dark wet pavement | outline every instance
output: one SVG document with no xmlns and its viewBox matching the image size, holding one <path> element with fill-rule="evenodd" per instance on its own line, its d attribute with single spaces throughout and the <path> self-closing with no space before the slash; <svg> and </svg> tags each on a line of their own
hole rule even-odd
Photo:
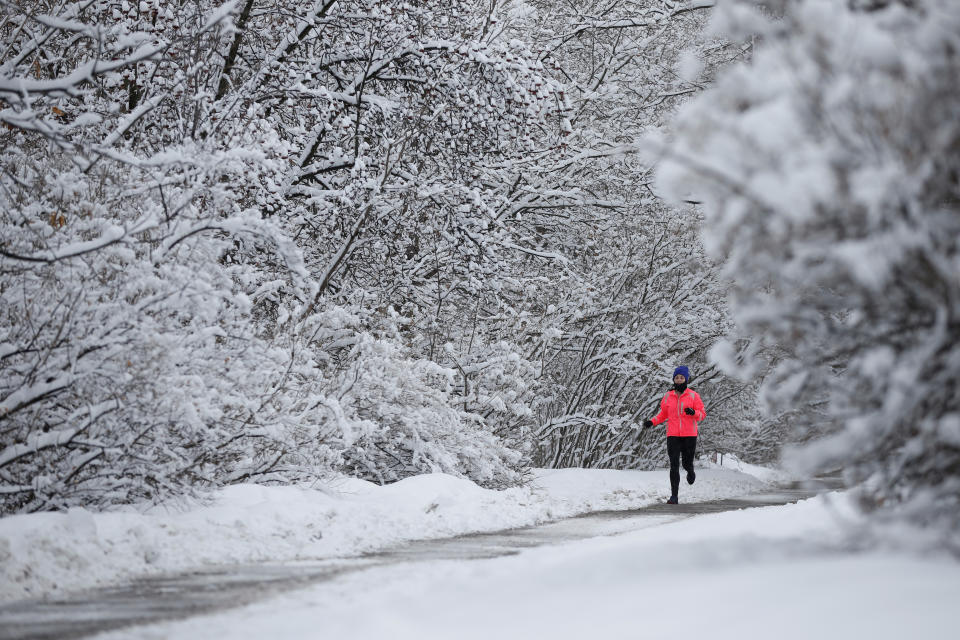
<svg viewBox="0 0 960 640">
<path fill-rule="evenodd" d="M 515 554 L 530 548 L 629 532 L 703 514 L 757 507 L 789 504 L 842 486 L 836 478 L 804 483 L 737 498 L 675 505 L 658 504 L 634 510 L 596 512 L 543 525 L 443 539 L 418 541 L 359 557 L 281 564 L 233 565 L 168 576 L 146 578 L 126 585 L 74 593 L 55 598 L 22 601 L 0 606 L 0 640 L 45 640 L 77 638 L 128 626 L 181 618 L 247 604 L 286 591 L 334 579 L 343 574 L 385 565 L 440 560 L 475 560 Z"/>
</svg>

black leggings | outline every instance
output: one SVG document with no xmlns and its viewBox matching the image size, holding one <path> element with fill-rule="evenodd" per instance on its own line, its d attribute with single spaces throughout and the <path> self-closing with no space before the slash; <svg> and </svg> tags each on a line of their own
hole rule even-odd
<svg viewBox="0 0 960 640">
<path fill-rule="evenodd" d="M 682 455 L 682 466 L 689 473 L 693 472 L 694 466 L 693 467 L 696 446 L 697 436 L 667 436 L 667 450 L 670 462 L 670 479 L 672 496 L 677 496 L 679 487 L 680 477 L 679 467 Z"/>
</svg>

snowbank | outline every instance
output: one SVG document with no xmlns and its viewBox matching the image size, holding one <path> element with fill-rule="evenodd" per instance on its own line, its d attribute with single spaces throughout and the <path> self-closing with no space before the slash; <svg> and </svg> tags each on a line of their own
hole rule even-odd
<svg viewBox="0 0 960 640">
<path fill-rule="evenodd" d="M 112 584 L 144 575 L 164 573 L 217 564 L 315 559 L 361 554 L 405 541 L 524 526 L 598 510 L 624 510 L 664 500 L 668 493 L 667 471 L 565 470 L 536 470 L 527 486 L 500 491 L 483 489 L 466 480 L 440 474 L 417 476 L 384 487 L 348 478 L 320 488 L 237 485 L 217 492 L 208 504 L 185 504 L 96 513 L 84 509 L 0 518 L 0 602 L 51 595 L 64 591 Z M 766 484 L 752 475 L 724 468 L 700 468 L 696 485 L 681 487 L 681 500 L 698 501 L 741 495 L 762 489 Z"/>
<path fill-rule="evenodd" d="M 742 461 L 733 454 L 717 454 L 713 458 L 701 458 L 700 463 L 712 468 L 723 468 L 742 472 L 755 477 L 760 480 L 767 483 L 784 484 L 801 479 L 800 478 L 781 469 L 765 467 L 750 464 Z"/>
<path fill-rule="evenodd" d="M 956 602 L 960 594 L 960 565 L 946 556 L 848 548 L 845 522 L 859 518 L 847 495 L 832 493 L 791 505 L 709 514 L 622 534 L 529 549 L 517 554 L 477 562 L 443 561 L 389 565 L 287 593 L 237 609 L 107 634 L 101 640 L 257 640 L 264 637 L 361 639 L 387 637 L 396 640 L 469 640 L 549 638 L 553 640 L 579 640 L 586 638 L 657 640 L 678 637 L 683 629 L 716 640 L 775 637 L 779 640 L 943 638 L 956 634 Z"/>
</svg>

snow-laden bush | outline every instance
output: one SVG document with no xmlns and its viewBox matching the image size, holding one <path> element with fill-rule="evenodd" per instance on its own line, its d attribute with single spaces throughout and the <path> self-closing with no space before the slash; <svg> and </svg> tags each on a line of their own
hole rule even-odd
<svg viewBox="0 0 960 640">
<path fill-rule="evenodd" d="M 711 417 L 704 431 L 739 421 L 736 396 L 747 388 L 724 379 L 706 364 L 706 352 L 717 337 L 725 334 L 729 319 L 722 282 L 705 256 L 699 238 L 700 216 L 664 204 L 652 186 L 652 159 L 637 154 L 638 142 L 650 128 L 660 126 L 683 100 L 699 91 L 718 66 L 737 55 L 739 48 L 698 36 L 709 13 L 709 3 L 679 3 L 672 0 L 633 2 L 531 0 L 515 5 L 514 33 L 538 50 L 574 107 L 569 118 L 573 129 L 562 138 L 558 161 L 525 170 L 520 185 L 552 184 L 560 176 L 566 180 L 567 205 L 548 209 L 542 197 L 523 196 L 532 205 L 521 213 L 526 221 L 533 220 L 540 249 L 563 255 L 564 263 L 547 270 L 532 264 L 525 274 L 533 289 L 508 317 L 507 332 L 522 336 L 527 358 L 539 368 L 542 400 L 537 406 L 539 429 L 534 459 L 537 465 L 648 468 L 665 464 L 663 430 L 638 430 L 644 418 L 654 415 L 676 365 L 690 364 Z M 547 216 L 534 218 L 541 209 Z"/>
<path fill-rule="evenodd" d="M 468 405 L 455 394 L 457 372 L 427 360 L 404 357 L 395 343 L 362 334 L 350 352 L 350 365 L 336 378 L 336 384 L 318 410 L 327 413 L 337 436 L 337 448 L 341 451 L 343 472 L 383 484 L 419 473 L 441 472 L 466 477 L 480 484 L 503 484 L 517 479 L 514 471 L 521 458 L 519 453 L 507 447 L 485 424 L 482 416 L 468 409 Z"/>
<path fill-rule="evenodd" d="M 544 324 L 565 328 L 543 342 L 541 354 L 546 375 L 553 384 L 551 402 L 543 408 L 538 463 L 544 466 L 570 466 L 619 468 L 652 468 L 663 465 L 664 429 L 640 431 L 643 420 L 656 414 L 663 394 L 669 389 L 673 367 L 687 363 L 694 373 L 693 385 L 709 404 L 716 400 L 718 407 L 724 394 L 714 392 L 716 372 L 706 365 L 706 351 L 727 329 L 722 284 L 717 281 L 714 268 L 702 261 L 702 248 L 698 240 L 699 219 L 687 213 L 662 207 L 650 198 L 621 225 L 611 224 L 610 233 L 595 242 L 603 247 L 592 259 L 599 265 L 591 281 L 578 280 L 579 290 L 567 291 L 567 298 L 559 300 Z"/>
<path fill-rule="evenodd" d="M 0 497 L 4 510 L 114 504 L 235 482 L 291 482 L 343 469 L 383 481 L 438 468 L 489 484 L 512 483 L 516 466 L 536 454 L 537 422 L 557 421 L 568 431 L 543 447 L 558 464 L 631 465 L 662 448 L 630 427 L 652 398 L 646 384 L 681 359 L 698 359 L 727 320 L 711 265 L 697 263 L 696 221 L 664 215 L 650 186 L 650 166 L 634 157 L 636 138 L 697 88 L 701 62 L 708 76 L 732 51 L 717 43 L 693 42 L 706 8 L 662 0 L 613 6 L 598 0 L 558 8 L 554 2 L 238 0 L 7 2 L 0 31 L 0 304 Z M 342 390 L 352 374 L 361 393 Z"/>
<path fill-rule="evenodd" d="M 499 404 L 477 395 L 466 409 L 447 378 L 422 360 L 416 336 L 382 338 L 382 366 L 366 351 L 334 346 L 327 360 L 312 352 L 315 337 L 340 326 L 326 312 L 349 306 L 352 292 L 360 289 L 378 310 L 415 299 L 430 314 L 463 309 L 451 300 L 465 291 L 469 302 L 485 282 L 470 271 L 477 261 L 496 279 L 517 252 L 509 228 L 490 223 L 491 207 L 516 180 L 507 160 L 520 155 L 552 111 L 553 92 L 523 43 L 485 36 L 488 12 L 468 2 L 445 3 L 287 0 L 263 10 L 254 0 L 120 3 L 100 0 L 59 6 L 29 1 L 5 5 L 0 62 L 0 503 L 4 512 L 154 499 L 200 487 L 243 481 L 285 481 L 315 477 L 337 468 L 357 443 L 329 419 L 311 421 L 311 412 L 337 396 L 342 372 L 362 373 L 367 390 L 390 400 L 375 408 L 348 394 L 345 416 L 409 428 L 411 455 L 390 449 L 403 463 L 360 456 L 365 464 L 386 464 L 384 479 L 438 467 L 487 482 L 512 480 L 511 464 L 488 464 L 485 452 L 469 448 L 490 445 L 492 458 L 512 461 L 479 412 L 524 411 L 524 399 Z M 388 386 L 406 370 L 408 395 L 393 396 Z"/>
<path fill-rule="evenodd" d="M 735 284 L 733 300 L 740 333 L 753 341 L 745 354 L 719 349 L 716 355 L 731 367 L 754 372 L 773 367 L 763 390 L 768 410 L 802 410 L 793 421 L 804 433 L 829 434 L 812 440 L 796 457 L 814 468 L 842 467 L 852 482 L 864 481 L 865 504 L 957 531 L 960 513 L 960 116 L 960 4 L 952 0 L 880 1 L 804 0 L 778 4 L 783 14 L 772 19 L 740 2 L 723 5 L 714 26 L 736 36 L 756 37 L 752 59 L 727 69 L 705 95 L 693 101 L 677 120 L 677 142 L 659 178 L 677 198 L 702 198 L 707 216 L 705 240 Z"/>
<path fill-rule="evenodd" d="M 0 69 L 2 166 L 0 204 L 0 507 L 4 512 L 154 499 L 222 481 L 234 457 L 226 443 L 242 440 L 242 425 L 271 372 L 283 369 L 284 359 L 275 360 L 251 323 L 246 284 L 266 275 L 254 265 L 231 263 L 223 257 L 254 236 L 271 249 L 282 273 L 298 269 L 296 256 L 277 249 L 283 233 L 243 204 L 251 184 L 270 179 L 277 166 L 250 145 L 225 148 L 213 141 L 169 140 L 170 129 L 141 145 L 124 134 L 175 93 L 162 82 L 144 109 L 122 110 L 117 100 L 127 97 L 123 74 L 165 54 L 155 41 L 126 39 L 123 24 L 96 30 L 87 5 L 64 6 L 62 20 L 48 27 L 42 42 L 31 38 L 27 26 L 45 24 L 26 5 L 2 23 L 7 45 Z M 191 32 L 197 46 L 215 47 L 225 17 L 212 13 Z M 175 74 L 184 83 L 197 69 L 184 71 L 182 58 Z M 49 67 L 30 62 L 48 55 L 57 58 Z"/>
</svg>

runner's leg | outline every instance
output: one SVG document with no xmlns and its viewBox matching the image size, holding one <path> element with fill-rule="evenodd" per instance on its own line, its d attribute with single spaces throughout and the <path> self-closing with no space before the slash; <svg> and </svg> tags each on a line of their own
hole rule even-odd
<svg viewBox="0 0 960 640">
<path fill-rule="evenodd" d="M 695 477 L 694 464 L 697 436 L 680 437 L 681 442 L 680 447 L 682 459 L 682 465 L 687 473 L 687 480 L 689 484 L 693 484 Z M 678 484 L 679 482 L 679 471 L 678 473 Z"/>
<path fill-rule="evenodd" d="M 671 496 L 677 497 L 678 493 L 680 478 L 680 474 L 679 470 L 681 453 L 681 446 L 680 442 L 682 438 L 675 436 L 667 436 L 667 450 L 670 463 L 670 472 Z"/>
</svg>

